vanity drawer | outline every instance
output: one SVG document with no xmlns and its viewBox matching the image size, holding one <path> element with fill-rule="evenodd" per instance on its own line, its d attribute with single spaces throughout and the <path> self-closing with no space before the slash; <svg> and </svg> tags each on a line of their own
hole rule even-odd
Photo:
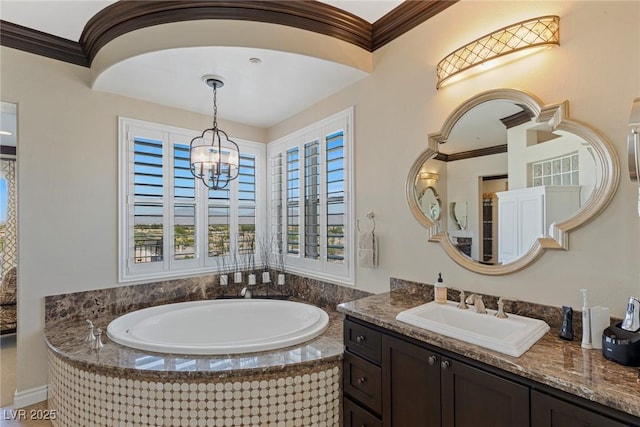
<svg viewBox="0 0 640 427">
<path fill-rule="evenodd" d="M 345 351 L 344 356 L 344 392 L 377 414 L 381 413 L 382 392 L 381 381 L 381 371 L 380 367 L 366 360 Z"/>
<path fill-rule="evenodd" d="M 382 427 L 382 421 L 369 412 L 347 398 L 345 397 L 343 411 L 344 416 L 343 421 L 343 427 Z"/>
<path fill-rule="evenodd" d="M 381 337 L 380 333 L 367 327 L 346 319 L 344 322 L 344 340 L 346 348 L 353 353 L 379 364 L 381 359 Z"/>
</svg>

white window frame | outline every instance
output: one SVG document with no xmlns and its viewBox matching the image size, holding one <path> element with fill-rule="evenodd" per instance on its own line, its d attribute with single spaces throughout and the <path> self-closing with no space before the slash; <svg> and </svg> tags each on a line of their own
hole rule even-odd
<svg viewBox="0 0 640 427">
<path fill-rule="evenodd" d="M 269 168 L 267 176 L 270 193 L 267 197 L 268 211 L 273 215 L 277 210 L 272 199 L 275 184 L 271 161 L 280 154 L 282 173 L 280 181 L 282 200 L 282 222 L 277 222 L 271 216 L 270 221 L 272 231 L 275 224 L 281 225 L 282 246 L 286 256 L 285 266 L 286 270 L 305 276 L 351 286 L 355 284 L 355 231 L 353 214 L 354 194 L 353 123 L 354 109 L 351 107 L 345 110 L 272 142 L 267 145 L 267 164 Z M 344 264 L 330 263 L 327 259 L 326 240 L 326 168 L 325 137 L 339 130 L 343 130 L 344 155 Z M 305 174 L 304 165 L 305 144 L 316 140 L 320 141 L 320 227 L 321 231 L 320 246 L 321 255 L 319 260 L 306 258 L 304 245 L 305 239 L 304 178 Z M 286 253 L 287 246 L 287 150 L 298 147 L 299 201 L 298 210 L 299 250 L 297 256 Z"/>
<path fill-rule="evenodd" d="M 188 145 L 192 137 L 199 136 L 202 132 L 123 117 L 118 117 L 119 130 L 118 211 L 119 254 L 118 261 L 119 282 L 125 282 L 186 276 L 207 273 L 214 273 L 218 271 L 218 265 L 213 257 L 208 257 L 208 205 L 207 188 L 197 179 L 195 200 L 196 212 L 196 255 L 195 259 L 175 260 L 173 247 L 174 235 L 173 219 L 174 205 L 181 202 L 175 200 L 173 192 L 173 143 L 177 142 Z M 133 194 L 133 143 L 136 136 L 153 138 L 163 142 L 163 157 L 169 160 L 163 162 L 164 195 L 160 198 L 163 203 L 164 256 L 162 262 L 140 263 L 133 262 L 134 253 L 133 234 L 133 209 L 135 200 Z M 265 163 L 266 145 L 231 137 L 239 146 L 241 154 L 255 155 L 256 161 L 256 201 L 255 205 L 256 239 L 266 230 L 266 180 Z M 238 202 L 237 197 L 238 181 L 230 181 L 230 224 L 231 242 L 237 229 Z M 227 256 L 226 265 L 230 265 L 230 260 Z M 259 251 L 256 251 L 256 261 L 259 256 Z"/>
</svg>

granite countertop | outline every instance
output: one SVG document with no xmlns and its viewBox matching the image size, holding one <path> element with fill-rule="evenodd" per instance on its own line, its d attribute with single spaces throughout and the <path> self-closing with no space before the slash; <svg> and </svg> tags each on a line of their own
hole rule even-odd
<svg viewBox="0 0 640 427">
<path fill-rule="evenodd" d="M 320 336 L 304 343 L 278 350 L 235 355 L 190 355 L 164 354 L 130 348 L 113 342 L 106 337 L 107 324 L 118 315 L 105 315 L 94 319 L 95 329 L 100 328 L 105 331 L 102 335 L 103 348 L 99 351 L 89 350 L 84 340 L 87 334 L 87 325 L 85 321 L 64 320 L 45 325 L 45 340 L 50 350 L 74 365 L 90 369 L 94 372 L 110 375 L 127 376 L 133 375 L 137 378 L 162 379 L 197 378 L 220 378 L 265 373 L 281 370 L 287 367 L 304 365 L 309 367 L 341 359 L 343 352 L 343 332 L 342 321 L 343 317 L 340 313 L 328 311 L 330 320 L 327 330 Z"/>
<path fill-rule="evenodd" d="M 406 289 L 397 289 L 392 291 L 341 304 L 337 307 L 340 312 L 418 340 L 520 376 L 622 411 L 640 417 L 640 384 L 638 380 L 638 368 L 626 367 L 605 359 L 599 349 L 587 350 L 581 348 L 580 341 L 564 341 L 557 337 L 558 331 L 553 328 L 542 338 L 520 357 L 513 357 L 454 339 L 395 320 L 396 315 L 403 310 L 423 304 L 431 300 L 420 294 Z"/>
</svg>

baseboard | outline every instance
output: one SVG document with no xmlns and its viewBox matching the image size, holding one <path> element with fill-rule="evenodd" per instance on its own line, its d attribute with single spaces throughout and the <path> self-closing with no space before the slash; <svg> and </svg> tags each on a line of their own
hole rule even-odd
<svg viewBox="0 0 640 427">
<path fill-rule="evenodd" d="M 13 408 L 17 409 L 26 407 L 47 400 L 48 392 L 48 386 L 46 385 L 23 391 L 16 391 L 14 395 L 14 399 Z"/>
</svg>

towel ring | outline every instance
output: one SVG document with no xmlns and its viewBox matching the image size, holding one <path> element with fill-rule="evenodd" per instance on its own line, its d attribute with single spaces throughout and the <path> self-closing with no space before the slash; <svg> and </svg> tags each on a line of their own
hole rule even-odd
<svg viewBox="0 0 640 427">
<path fill-rule="evenodd" d="M 366 214 L 366 217 L 370 220 L 372 224 L 372 228 L 371 232 L 375 232 L 376 225 L 375 220 L 375 216 L 373 212 L 371 211 Z M 360 222 L 358 218 L 357 223 L 357 231 L 360 232 Z"/>
</svg>

